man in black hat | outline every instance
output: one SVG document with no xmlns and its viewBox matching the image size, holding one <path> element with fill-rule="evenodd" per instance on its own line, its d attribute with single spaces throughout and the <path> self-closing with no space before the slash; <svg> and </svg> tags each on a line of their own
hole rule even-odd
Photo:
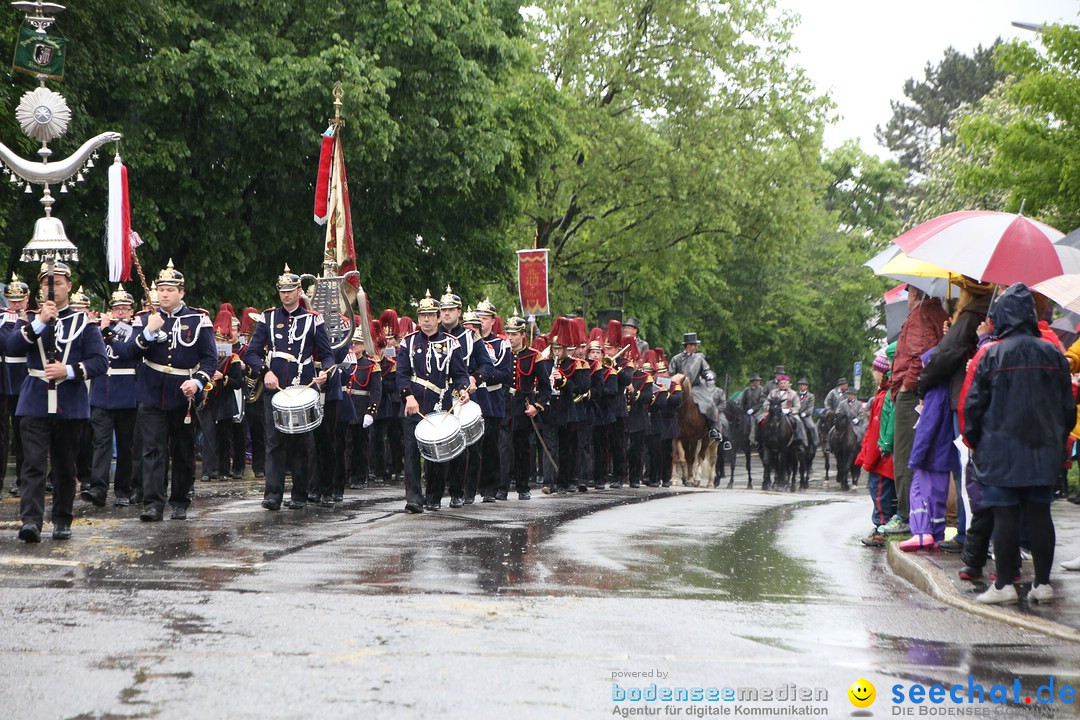
<svg viewBox="0 0 1080 720">
<path fill-rule="evenodd" d="M 768 397 L 773 391 L 779 387 L 781 377 L 787 377 L 788 374 L 784 365 L 777 365 L 774 370 L 774 378 L 770 379 L 765 385 L 765 396 Z"/>
<path fill-rule="evenodd" d="M 750 425 L 749 440 L 752 448 L 756 440 L 756 424 L 753 419 L 759 411 L 767 396 L 764 388 L 761 384 L 761 377 L 759 373 L 755 372 L 750 375 L 750 384 L 743 391 L 740 397 L 741 411 L 750 418 Z"/>
<path fill-rule="evenodd" d="M 842 377 L 837 380 L 837 386 L 830 390 L 824 401 L 824 407 L 826 412 L 831 412 L 835 413 L 841 404 L 846 402 L 846 395 L 848 388 L 848 378 Z"/>
<path fill-rule="evenodd" d="M 709 436 L 719 441 L 722 436 L 716 420 L 718 416 L 718 410 L 715 405 L 712 389 L 706 385 L 706 376 L 711 370 L 703 354 L 698 351 L 699 342 L 696 332 L 683 334 L 683 351 L 675 355 L 669 364 L 672 377 L 680 374 L 686 377 L 691 387 L 691 394 L 699 410 L 707 419 L 709 426 Z"/>
<path fill-rule="evenodd" d="M 813 393 L 808 390 L 809 380 L 805 377 L 800 377 L 798 381 L 798 393 L 799 402 L 798 415 L 805 427 L 808 439 L 812 448 L 816 448 L 819 444 L 819 438 L 816 424 L 813 417 L 813 413 L 815 405 L 815 397 Z"/>
<path fill-rule="evenodd" d="M 639 356 L 643 358 L 646 352 L 649 348 L 649 344 L 639 337 L 640 330 L 639 321 L 630 315 L 622 324 L 622 330 L 624 339 L 628 338 L 633 339 L 637 346 Z"/>
<path fill-rule="evenodd" d="M 99 328 L 85 313 L 74 311 L 68 304 L 71 289 L 71 271 L 65 263 L 55 262 L 52 267 L 49 298 L 43 302 L 35 319 L 21 319 L 6 341 L 6 354 L 27 356 L 27 373 L 17 407 L 24 452 L 20 514 L 23 523 L 17 537 L 26 543 L 39 542 L 44 517 L 46 473 L 51 462 L 54 488 L 52 514 L 54 540 L 70 539 L 75 491 L 76 454 L 79 445 L 71 439 L 82 437 L 90 416 L 89 395 L 85 381 L 104 374 L 108 367 L 104 345 Z M 48 274 L 43 264 L 37 279 L 42 286 Z"/>
</svg>

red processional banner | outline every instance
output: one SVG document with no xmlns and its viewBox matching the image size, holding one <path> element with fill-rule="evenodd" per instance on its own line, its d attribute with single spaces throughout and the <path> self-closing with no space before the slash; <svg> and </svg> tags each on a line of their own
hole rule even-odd
<svg viewBox="0 0 1080 720">
<path fill-rule="evenodd" d="M 545 316 L 550 315 L 548 292 L 548 250 L 544 249 L 518 250 L 519 297 L 523 316 Z"/>
</svg>

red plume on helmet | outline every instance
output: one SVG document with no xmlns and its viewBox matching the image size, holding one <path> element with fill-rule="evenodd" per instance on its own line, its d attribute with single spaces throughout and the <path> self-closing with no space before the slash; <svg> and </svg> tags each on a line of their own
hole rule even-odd
<svg viewBox="0 0 1080 720">
<path fill-rule="evenodd" d="M 215 335 L 218 339 L 226 340 L 229 339 L 232 333 L 232 320 L 234 316 L 229 310 L 221 309 L 216 316 L 213 324 Z"/>
<path fill-rule="evenodd" d="M 492 333 L 498 337 L 505 339 L 506 337 L 501 316 L 495 315 L 494 321 L 492 329 Z"/>
<path fill-rule="evenodd" d="M 399 318 L 397 328 L 397 337 L 402 338 L 414 332 L 416 328 L 415 324 L 411 317 L 405 316 Z"/>
<path fill-rule="evenodd" d="M 573 329 L 572 324 L 567 318 L 560 316 L 555 319 L 550 334 L 551 344 L 563 347 L 568 347 L 573 346 Z"/>
<path fill-rule="evenodd" d="M 380 314 L 378 324 L 383 332 L 384 338 L 388 338 L 397 337 L 399 321 L 399 317 L 396 311 L 392 308 L 387 308 Z"/>
<path fill-rule="evenodd" d="M 233 306 L 230 302 L 222 302 L 219 308 L 219 313 L 223 310 L 227 311 L 236 318 L 236 312 Z"/>
<path fill-rule="evenodd" d="M 387 341 L 383 329 L 380 316 L 380 322 L 371 324 L 372 342 L 377 352 L 383 350 L 387 345 Z"/>
<path fill-rule="evenodd" d="M 588 340 L 589 349 L 603 349 L 604 332 L 598 327 L 593 327 L 589 333 Z"/>
<path fill-rule="evenodd" d="M 257 309 L 253 307 L 245 307 L 241 319 L 241 324 L 240 333 L 249 338 L 251 337 L 258 319 L 261 315 Z"/>
<path fill-rule="evenodd" d="M 667 362 L 666 351 L 661 347 L 654 348 L 656 355 L 656 369 L 666 371 L 667 369 Z"/>
<path fill-rule="evenodd" d="M 576 345 L 580 346 L 586 343 L 588 339 L 588 330 L 585 319 L 581 317 L 571 319 L 575 330 Z"/>
<path fill-rule="evenodd" d="M 605 345 L 615 349 L 621 349 L 623 345 L 622 326 L 620 321 L 612 319 L 608 321 L 605 333 Z"/>
<path fill-rule="evenodd" d="M 636 342 L 630 341 L 624 354 L 624 355 L 630 363 L 636 366 L 640 366 L 642 359 Z"/>
<path fill-rule="evenodd" d="M 656 370 L 658 359 L 657 353 L 655 349 L 650 349 L 645 352 L 643 359 L 643 369 L 650 371 Z M 634 347 L 629 352 L 633 353 L 636 349 L 636 342 Z"/>
<path fill-rule="evenodd" d="M 549 344 L 548 338 L 543 335 L 539 335 L 534 340 L 531 346 L 536 352 L 541 353 L 548 348 Z"/>
</svg>

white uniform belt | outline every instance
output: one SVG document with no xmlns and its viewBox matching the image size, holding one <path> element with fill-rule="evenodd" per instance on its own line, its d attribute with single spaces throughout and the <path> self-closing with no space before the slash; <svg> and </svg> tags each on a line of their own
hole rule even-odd
<svg viewBox="0 0 1080 720">
<path fill-rule="evenodd" d="M 446 393 L 447 387 L 440 387 L 429 381 L 413 375 L 411 381 L 437 393 Z"/>
<path fill-rule="evenodd" d="M 48 380 L 43 370 L 32 368 L 28 368 L 27 372 L 30 376 L 41 379 Z"/>
<path fill-rule="evenodd" d="M 127 375 L 132 375 L 132 376 L 136 374 L 136 368 L 109 368 L 106 373 L 108 376 Z"/>
<path fill-rule="evenodd" d="M 305 365 L 311 363 L 314 358 L 310 357 L 303 361 L 298 360 L 296 356 L 290 353 L 279 351 L 271 351 L 269 354 L 269 359 L 283 359 L 293 363 L 296 363 L 300 365 Z"/>
<path fill-rule="evenodd" d="M 26 363 L 27 359 L 25 356 L 19 357 L 4 356 L 3 361 L 7 363 Z"/>
<path fill-rule="evenodd" d="M 367 390 L 362 390 L 350 389 L 349 391 L 351 395 L 356 396 L 368 396 L 371 392 Z"/>
<path fill-rule="evenodd" d="M 181 376 L 190 378 L 199 368 L 186 369 L 173 367 L 168 365 L 164 365 L 144 359 L 143 363 L 152 369 L 165 374 Z"/>
</svg>

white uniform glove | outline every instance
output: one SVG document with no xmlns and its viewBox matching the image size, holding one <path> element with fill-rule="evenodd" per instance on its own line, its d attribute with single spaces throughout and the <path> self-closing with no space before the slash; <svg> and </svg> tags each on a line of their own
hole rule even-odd
<svg viewBox="0 0 1080 720">
<path fill-rule="evenodd" d="M 746 413 L 748 416 L 753 415 L 753 410 L 751 409 L 749 411 L 748 409 Z"/>
<path fill-rule="evenodd" d="M 363 428 L 366 429 L 370 427 L 374 422 L 374 417 L 369 414 L 365 414 L 363 421 Z"/>
</svg>

